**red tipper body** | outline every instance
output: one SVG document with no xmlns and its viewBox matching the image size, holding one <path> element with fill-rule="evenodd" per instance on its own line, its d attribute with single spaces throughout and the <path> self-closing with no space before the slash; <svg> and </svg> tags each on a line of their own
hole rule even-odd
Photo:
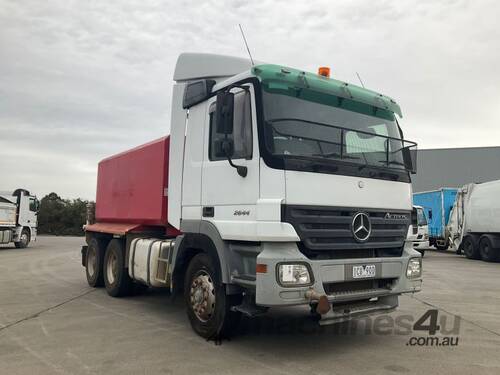
<svg viewBox="0 0 500 375">
<path fill-rule="evenodd" d="M 168 206 L 167 197 L 168 181 L 169 137 L 167 136 L 105 159 L 100 162 L 98 168 L 95 218 L 97 223 L 85 226 L 87 231 L 92 231 L 118 234 L 122 235 L 132 230 L 149 229 L 164 227 L 165 232 L 172 234 L 177 230 L 168 224 Z"/>
</svg>

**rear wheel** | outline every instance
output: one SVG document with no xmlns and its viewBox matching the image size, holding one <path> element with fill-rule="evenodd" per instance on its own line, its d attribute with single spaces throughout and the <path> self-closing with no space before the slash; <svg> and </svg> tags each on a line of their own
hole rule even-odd
<svg viewBox="0 0 500 375">
<path fill-rule="evenodd" d="M 441 250 L 443 251 L 448 249 L 449 245 L 449 241 L 436 241 L 435 247 L 437 248 L 435 249 Z"/>
<path fill-rule="evenodd" d="M 107 291 L 110 296 L 119 297 L 129 294 L 132 285 L 132 281 L 125 266 L 125 251 L 123 242 L 117 239 L 114 239 L 109 242 L 104 259 L 103 269 L 104 283 Z"/>
<path fill-rule="evenodd" d="M 480 238 L 479 245 L 479 251 L 481 258 L 483 261 L 492 262 L 498 261 L 500 257 L 500 249 L 496 248 L 493 247 L 493 242 L 489 236 L 485 235 L 484 235 Z"/>
<path fill-rule="evenodd" d="M 218 340 L 229 335 L 236 327 L 242 314 L 230 310 L 231 307 L 241 301 L 241 296 L 236 296 L 226 295 L 224 286 L 221 280 L 219 271 L 209 255 L 201 253 L 193 257 L 186 271 L 184 286 L 184 296 L 187 308 L 187 314 L 193 329 L 197 334 L 207 339 L 211 339 Z"/>
<path fill-rule="evenodd" d="M 89 286 L 94 287 L 100 287 L 104 285 L 103 272 L 103 265 L 105 249 L 105 245 L 103 241 L 97 239 L 94 237 L 89 240 L 85 260 L 86 275 Z"/>
<path fill-rule="evenodd" d="M 479 259 L 480 256 L 479 251 L 478 245 L 476 240 L 477 239 L 470 235 L 468 235 L 463 238 L 461 245 L 461 248 L 465 255 L 468 259 Z"/>
<path fill-rule="evenodd" d="M 29 245 L 30 239 L 30 234 L 28 230 L 23 228 L 18 242 L 14 242 L 16 248 L 25 248 Z"/>
</svg>

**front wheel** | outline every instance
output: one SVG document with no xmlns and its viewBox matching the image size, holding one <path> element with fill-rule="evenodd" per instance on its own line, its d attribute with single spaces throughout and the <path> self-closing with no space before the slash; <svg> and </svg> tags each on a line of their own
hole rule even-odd
<svg viewBox="0 0 500 375">
<path fill-rule="evenodd" d="M 207 339 L 211 339 L 218 340 L 229 335 L 236 327 L 242 314 L 230 310 L 231 306 L 237 303 L 240 296 L 232 296 L 226 295 L 224 286 L 221 281 L 220 274 L 210 256 L 204 253 L 200 253 L 193 257 L 189 264 L 186 272 L 184 284 L 184 296 L 187 309 L 187 314 L 193 329 L 197 334 Z"/>
<path fill-rule="evenodd" d="M 25 248 L 29 245 L 30 239 L 30 234 L 28 230 L 27 229 L 23 229 L 20 236 L 20 240 L 18 242 L 14 242 L 16 248 Z"/>
</svg>

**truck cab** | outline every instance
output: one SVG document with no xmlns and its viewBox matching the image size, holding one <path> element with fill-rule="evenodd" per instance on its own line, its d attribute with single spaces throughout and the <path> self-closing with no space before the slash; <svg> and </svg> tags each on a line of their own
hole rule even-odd
<svg viewBox="0 0 500 375">
<path fill-rule="evenodd" d="M 429 235 L 428 224 L 423 207 L 419 206 L 413 206 L 410 227 L 409 225 L 407 240 L 411 242 L 413 246 L 413 248 L 420 252 L 423 257 L 425 253 L 425 249 L 429 247 Z"/>
<path fill-rule="evenodd" d="M 88 248 L 83 250 L 83 263 L 96 260 L 90 267 L 97 275 L 101 267 L 106 278 L 104 253 L 114 252 L 128 271 L 125 277 L 153 286 L 162 286 L 183 291 L 193 329 L 203 337 L 213 337 L 228 329 L 238 314 L 253 316 L 275 306 L 310 305 L 322 324 L 337 322 L 357 316 L 390 311 L 397 307 L 399 294 L 418 292 L 421 287 L 421 256 L 406 239 L 412 211 L 411 190 L 415 143 L 404 140 L 397 118 L 402 116 L 399 105 L 390 97 L 322 75 L 273 64 L 251 65 L 247 59 L 205 54 L 181 54 L 174 75 L 171 128 L 168 149 L 168 187 L 162 190 L 168 201 L 168 223 L 161 232 L 151 237 L 151 228 L 130 230 L 122 228 L 113 232 L 109 224 L 92 224 L 87 227 Z M 98 200 L 95 220 L 99 222 L 99 205 L 109 204 Z M 122 236 L 122 246 L 111 241 Z M 111 295 L 117 294 L 105 283 Z M 151 274 L 162 274 L 159 280 Z"/>
<path fill-rule="evenodd" d="M 17 248 L 24 248 L 28 246 L 31 241 L 36 241 L 37 231 L 37 217 L 39 206 L 39 202 L 35 195 L 31 195 L 30 192 L 24 189 L 18 189 L 14 191 L 0 192 L 0 244 L 6 244 L 13 242 Z"/>
</svg>

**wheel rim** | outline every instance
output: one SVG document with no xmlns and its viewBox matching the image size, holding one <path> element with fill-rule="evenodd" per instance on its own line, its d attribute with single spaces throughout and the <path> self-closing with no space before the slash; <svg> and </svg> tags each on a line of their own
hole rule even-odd
<svg viewBox="0 0 500 375">
<path fill-rule="evenodd" d="M 28 242 L 28 235 L 26 233 L 22 233 L 21 236 L 21 241 L 25 246 Z"/>
<path fill-rule="evenodd" d="M 95 271 L 97 267 L 97 259 L 95 251 L 96 250 L 91 247 L 88 248 L 87 259 L 87 269 L 90 276 L 93 277 L 95 273 Z"/>
<path fill-rule="evenodd" d="M 215 287 L 211 276 L 203 270 L 192 280 L 190 291 L 190 297 L 191 307 L 196 316 L 200 321 L 205 322 L 211 318 L 215 309 Z"/>
<path fill-rule="evenodd" d="M 110 284 L 114 284 L 117 278 L 117 258 L 115 254 L 111 253 L 109 255 L 106 267 L 107 279 L 109 283 Z"/>
<path fill-rule="evenodd" d="M 489 245 L 486 241 L 485 241 L 482 246 L 482 252 L 484 257 L 488 257 L 489 255 L 490 250 Z"/>
</svg>

